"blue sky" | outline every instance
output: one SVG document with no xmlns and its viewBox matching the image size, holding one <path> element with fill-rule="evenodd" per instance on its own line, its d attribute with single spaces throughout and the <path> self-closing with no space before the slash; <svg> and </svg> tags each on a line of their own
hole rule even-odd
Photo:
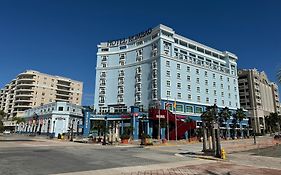
<svg viewBox="0 0 281 175">
<path fill-rule="evenodd" d="M 83 105 L 92 105 L 93 101 L 97 44 L 104 41 L 126 37 L 156 26 L 161 23 L 171 27 L 179 34 L 222 51 L 227 50 L 236 54 L 239 58 L 238 68 L 256 68 L 260 70 L 264 70 L 272 81 L 276 81 L 276 72 L 281 66 L 281 1 L 276 0 L 230 1 L 203 0 L 191 1 L 178 0 L 168 1 L 128 1 L 117 0 L 119 1 L 61 0 L 0 0 L 0 87 L 2 87 L 19 73 L 27 69 L 33 69 L 45 73 L 67 77 L 84 82 Z"/>
</svg>

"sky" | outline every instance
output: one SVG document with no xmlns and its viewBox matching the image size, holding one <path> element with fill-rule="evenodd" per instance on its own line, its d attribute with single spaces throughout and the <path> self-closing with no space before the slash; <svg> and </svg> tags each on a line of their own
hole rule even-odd
<svg viewBox="0 0 281 175">
<path fill-rule="evenodd" d="M 109 0 L 105 1 L 97 0 L 0 0 L 0 88 L 11 81 L 18 74 L 28 69 L 36 70 L 45 73 L 67 77 L 84 83 L 82 105 L 90 105 L 94 104 L 95 73 L 97 46 L 100 42 L 114 39 L 125 38 L 161 24 L 167 25 L 175 30 L 178 34 L 222 51 L 226 50 L 236 54 L 239 58 L 238 63 L 238 68 L 255 68 L 266 72 L 270 81 L 277 81 L 276 73 L 281 67 L 281 1 L 277 0 L 235 0 L 231 1 L 217 0 L 184 0 L 162 1 L 143 0 L 139 1 L 127 0 Z"/>
</svg>

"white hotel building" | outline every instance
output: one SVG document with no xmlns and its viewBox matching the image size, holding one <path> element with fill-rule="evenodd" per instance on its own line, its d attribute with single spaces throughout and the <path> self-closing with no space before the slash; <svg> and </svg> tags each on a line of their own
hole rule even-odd
<svg viewBox="0 0 281 175">
<path fill-rule="evenodd" d="M 237 70 L 237 56 L 227 51 L 220 51 L 184 37 L 178 34 L 171 28 L 160 24 L 159 26 L 136 35 L 123 39 L 100 43 L 98 47 L 96 73 L 95 106 L 97 113 L 104 113 L 109 110 L 116 112 L 128 112 L 129 106 L 140 106 L 146 110 L 160 103 L 163 110 L 166 102 L 172 103 L 176 100 L 177 103 L 176 110 L 178 114 L 193 116 L 199 116 L 204 110 L 205 106 L 216 104 L 221 108 L 226 106 L 233 110 L 240 107 L 239 98 Z"/>
</svg>

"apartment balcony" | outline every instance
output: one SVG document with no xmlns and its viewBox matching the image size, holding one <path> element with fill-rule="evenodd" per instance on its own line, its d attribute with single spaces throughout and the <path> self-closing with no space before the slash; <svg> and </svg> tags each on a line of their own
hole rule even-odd
<svg viewBox="0 0 281 175">
<path fill-rule="evenodd" d="M 16 97 L 33 97 L 33 94 L 31 93 L 19 93 L 14 96 Z"/>
<path fill-rule="evenodd" d="M 34 101 L 31 99 L 16 99 L 15 101 L 16 103 L 21 102 L 25 102 L 32 103 Z"/>
<path fill-rule="evenodd" d="M 71 83 L 72 82 L 62 80 L 58 80 L 57 85 L 58 86 L 70 87 Z"/>
<path fill-rule="evenodd" d="M 20 88 L 16 89 L 16 92 L 33 92 L 35 90 L 32 88 Z"/>
<path fill-rule="evenodd" d="M 33 87 L 36 85 L 34 83 L 30 82 L 22 82 L 17 84 L 17 88 L 22 87 Z"/>
<path fill-rule="evenodd" d="M 32 108 L 31 105 L 32 104 L 18 104 L 14 106 L 14 110 L 15 109 L 23 109 L 19 111 L 24 111 L 24 110 Z M 17 111 L 19 110 L 15 110 Z"/>
<path fill-rule="evenodd" d="M 68 102 L 69 104 L 69 100 L 65 99 L 58 98 L 54 101 L 59 102 Z"/>
</svg>

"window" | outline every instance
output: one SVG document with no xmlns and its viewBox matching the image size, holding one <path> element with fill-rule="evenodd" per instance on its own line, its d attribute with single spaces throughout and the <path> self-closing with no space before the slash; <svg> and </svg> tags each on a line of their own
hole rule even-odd
<svg viewBox="0 0 281 175">
<path fill-rule="evenodd" d="M 199 84 L 199 78 L 196 78 L 196 83 Z"/>
<path fill-rule="evenodd" d="M 229 92 L 228 94 L 228 98 L 231 98 L 231 94 Z"/>
<path fill-rule="evenodd" d="M 227 80 L 229 83 L 230 80 L 228 76 Z"/>
<path fill-rule="evenodd" d="M 177 73 L 177 79 L 180 79 L 181 78 L 180 73 Z"/>
<path fill-rule="evenodd" d="M 216 104 L 217 103 L 217 99 L 214 99 L 214 103 Z"/>
<path fill-rule="evenodd" d="M 205 77 L 209 76 L 208 75 L 207 71 L 205 71 Z"/>
<path fill-rule="evenodd" d="M 194 113 L 193 112 L 193 106 L 186 106 L 186 112 Z"/>
<path fill-rule="evenodd" d="M 200 87 L 197 87 L 197 93 L 200 93 Z"/>
<path fill-rule="evenodd" d="M 216 96 L 217 95 L 217 91 L 215 89 L 214 91 L 214 95 Z"/>
<path fill-rule="evenodd" d="M 228 85 L 228 90 L 230 90 L 230 85 Z"/>
<path fill-rule="evenodd" d="M 170 61 L 167 60 L 166 62 L 166 66 L 169 67 L 170 67 Z"/>
<path fill-rule="evenodd" d="M 206 88 L 206 94 L 210 93 L 209 92 L 208 88 L 207 90 Z"/>
<path fill-rule="evenodd" d="M 187 66 L 187 72 L 190 72 L 190 68 L 191 67 Z"/>
<path fill-rule="evenodd" d="M 216 77 L 215 73 L 214 75 L 213 73 L 213 79 L 217 78 Z"/>
<path fill-rule="evenodd" d="M 171 91 L 167 91 L 166 95 L 167 93 L 167 96 L 171 96 Z"/>
<path fill-rule="evenodd" d="M 208 80 L 205 80 L 205 84 L 207 87 L 208 83 Z"/>
<path fill-rule="evenodd" d="M 223 89 L 223 84 L 221 84 L 221 89 Z"/>
<path fill-rule="evenodd" d="M 58 107 L 58 111 L 63 111 L 63 107 Z"/>
<path fill-rule="evenodd" d="M 177 88 L 180 89 L 181 89 L 181 83 L 177 83 Z"/>
<path fill-rule="evenodd" d="M 196 69 L 196 74 L 199 74 L 199 69 Z"/>
<path fill-rule="evenodd" d="M 176 111 L 183 112 L 183 105 L 181 105 L 177 104 L 176 107 Z"/>
<path fill-rule="evenodd" d="M 188 94 L 188 100 L 191 100 L 192 98 L 191 94 Z"/>
<path fill-rule="evenodd" d="M 170 77 L 170 71 L 168 69 L 166 73 L 167 77 Z"/>
<path fill-rule="evenodd" d="M 196 106 L 195 109 L 195 113 L 203 113 L 203 108 L 201 107 Z"/>
<path fill-rule="evenodd" d="M 197 96 L 197 102 L 200 102 L 201 101 L 201 97 L 199 96 Z"/>
<path fill-rule="evenodd" d="M 221 92 L 221 96 L 224 97 L 224 92 Z"/>
<path fill-rule="evenodd" d="M 177 69 L 180 69 L 181 68 L 180 64 L 177 64 Z"/>
<path fill-rule="evenodd" d="M 167 81 L 167 87 L 170 87 L 171 83 L 170 81 Z"/>
<path fill-rule="evenodd" d="M 213 82 L 213 87 L 216 87 L 216 82 Z"/>
<path fill-rule="evenodd" d="M 223 99 L 222 101 L 222 105 L 224 105 L 225 104 Z"/>
<path fill-rule="evenodd" d="M 191 91 L 191 85 L 189 83 L 187 86 L 188 91 Z"/>
<path fill-rule="evenodd" d="M 229 101 L 229 106 L 232 106 L 231 101 Z"/>
<path fill-rule="evenodd" d="M 223 76 L 220 76 L 220 80 L 222 81 L 223 80 Z"/>
<path fill-rule="evenodd" d="M 178 93 L 177 96 L 180 100 L 182 97 L 181 93 Z"/>
<path fill-rule="evenodd" d="M 187 81 L 190 81 L 191 80 L 190 76 L 187 76 Z"/>
<path fill-rule="evenodd" d="M 209 97 L 206 97 L 206 103 L 209 103 Z"/>
</svg>

